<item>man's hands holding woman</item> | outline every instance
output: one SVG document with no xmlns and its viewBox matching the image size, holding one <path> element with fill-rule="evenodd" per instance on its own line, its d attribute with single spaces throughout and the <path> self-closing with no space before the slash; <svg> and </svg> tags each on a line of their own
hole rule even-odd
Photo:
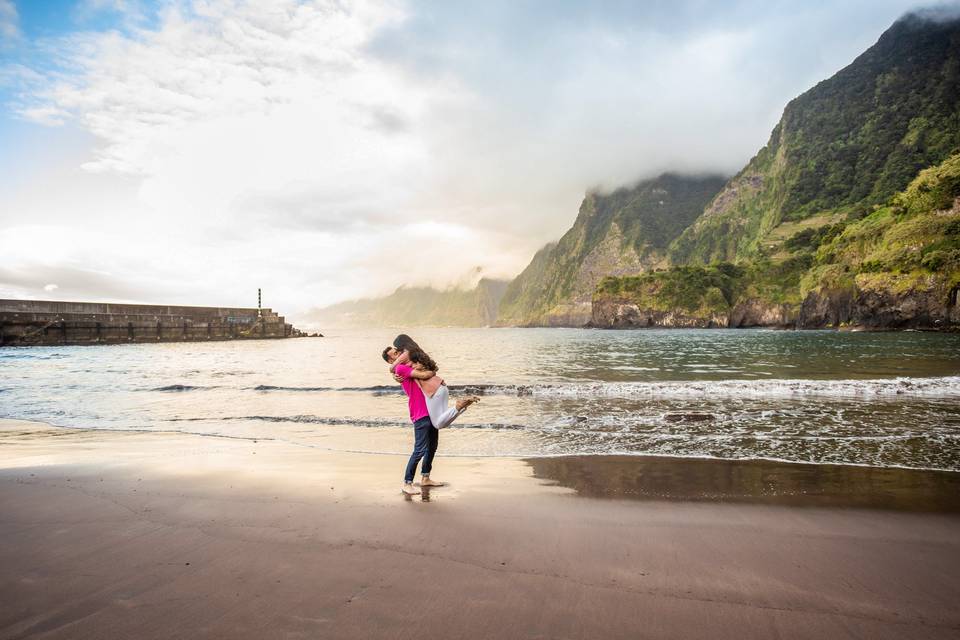
<svg viewBox="0 0 960 640">
<path fill-rule="evenodd" d="M 431 378 L 435 375 L 434 371 L 425 369 L 420 363 L 410 363 L 408 351 L 404 350 L 397 358 L 391 368 L 393 371 L 398 364 L 410 364 L 413 371 L 410 377 L 416 378 L 418 380 L 425 380 Z M 402 383 L 405 377 L 398 375 L 394 370 L 393 375 L 395 382 Z"/>
</svg>

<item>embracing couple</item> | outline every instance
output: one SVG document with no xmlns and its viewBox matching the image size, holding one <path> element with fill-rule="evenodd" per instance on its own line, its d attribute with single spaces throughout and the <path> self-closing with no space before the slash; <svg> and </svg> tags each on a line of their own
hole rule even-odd
<svg viewBox="0 0 960 640">
<path fill-rule="evenodd" d="M 417 466 L 423 459 L 421 487 L 443 486 L 441 483 L 430 479 L 432 464 L 439 442 L 439 429 L 448 426 L 468 407 L 479 400 L 476 396 L 458 400 L 454 409 L 449 406 L 449 393 L 446 384 L 437 374 L 438 366 L 408 335 L 400 334 L 391 345 L 383 350 L 382 357 L 388 363 L 396 381 L 400 383 L 408 398 L 409 412 L 414 428 L 414 448 L 406 467 L 402 491 L 412 496 L 420 493 L 413 484 Z"/>
</svg>

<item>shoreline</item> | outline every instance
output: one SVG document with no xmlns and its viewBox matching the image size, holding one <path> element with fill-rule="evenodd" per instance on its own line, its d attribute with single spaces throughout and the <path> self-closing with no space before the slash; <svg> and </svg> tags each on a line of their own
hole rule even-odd
<svg viewBox="0 0 960 640">
<path fill-rule="evenodd" d="M 726 458 L 706 455 L 695 455 L 609 452 L 611 453 L 546 453 L 534 454 L 520 453 L 512 454 L 440 453 L 444 459 L 511 460 L 533 461 L 543 459 L 622 459 L 626 461 L 669 461 L 714 463 L 728 465 L 789 465 L 814 469 L 824 467 L 851 468 L 894 473 L 898 472 L 944 474 L 955 476 L 960 483 L 960 470 L 934 467 L 914 467 L 903 465 L 874 465 L 866 463 L 826 461 L 820 462 L 802 461 L 771 457 Z M 174 436 L 189 436 L 258 442 L 281 442 L 290 446 L 338 454 L 381 456 L 408 456 L 402 452 L 326 447 L 314 444 L 299 443 L 267 437 L 230 435 L 219 433 L 209 433 L 168 429 L 84 427 L 58 424 L 47 421 L 0 417 L 0 434 L 6 428 L 5 423 L 23 423 L 58 429 L 87 432 L 152 434 Z M 800 381 L 815 381 L 815 379 L 796 379 Z M 318 422 L 319 427 L 330 426 Z M 473 385 L 461 385 L 468 388 Z"/>
<path fill-rule="evenodd" d="M 527 326 L 505 327 L 501 328 L 554 328 L 577 329 L 589 329 L 601 331 L 653 331 L 676 330 L 722 330 L 745 331 L 753 330 L 762 331 L 789 331 L 804 332 L 821 331 L 843 333 L 885 333 L 908 332 L 942 333 L 953 334 L 960 333 L 960 326 L 936 327 L 919 326 L 915 327 L 875 327 L 863 325 L 809 327 L 799 327 L 779 325 L 731 326 L 665 326 L 629 327 L 621 327 L 590 325 L 588 326 Z"/>
<path fill-rule="evenodd" d="M 536 464 L 559 459 L 437 458 L 434 475 L 450 485 L 407 500 L 398 493 L 403 457 L 348 454 L 292 447 L 281 442 L 203 438 L 182 434 L 63 429 L 30 422 L 2 420 L 0 424 L 0 591 L 0 638 L 228 637 L 237 638 L 350 637 L 421 638 L 426 634 L 449 637 L 684 638 L 955 637 L 960 630 L 960 615 L 952 604 L 960 593 L 960 517 L 952 508 L 923 511 L 733 500 L 737 482 L 727 483 L 724 496 L 702 494 L 703 483 L 719 477 L 771 480 L 771 468 L 746 465 L 747 472 L 711 462 L 699 480 L 673 459 L 651 461 L 562 458 L 563 469 L 537 469 Z M 668 487 L 689 489 L 668 499 L 638 499 L 627 491 L 650 483 L 655 490 L 671 477 Z"/>
<path fill-rule="evenodd" d="M 383 330 L 389 329 L 397 331 L 415 329 L 441 330 L 452 329 L 496 330 L 501 329 L 546 329 L 608 331 L 701 331 L 761 331 L 855 333 L 903 333 L 912 332 L 942 334 L 960 334 L 960 325 L 938 327 L 924 326 L 882 327 L 866 325 L 826 326 L 816 327 L 798 327 L 786 325 L 720 326 L 652 326 L 618 327 L 585 324 L 587 325 L 490 325 L 484 326 L 452 325 L 406 325 L 361 327 L 366 329 Z M 323 338 L 328 336 L 324 333 L 304 331 L 300 335 L 284 337 L 262 337 L 199 339 L 173 339 L 105 342 L 85 341 L 76 342 L 24 343 L 5 342 L 0 347 L 7 348 L 24 348 L 70 346 L 107 346 L 218 342 L 229 342 L 300 338 Z M 337 331 L 357 329 L 352 325 L 329 325 L 323 330 L 335 336 Z"/>
</svg>

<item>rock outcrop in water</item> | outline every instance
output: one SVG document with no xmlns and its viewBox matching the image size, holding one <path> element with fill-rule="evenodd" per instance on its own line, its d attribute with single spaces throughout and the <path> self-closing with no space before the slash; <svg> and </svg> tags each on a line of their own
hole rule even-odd
<svg viewBox="0 0 960 640">
<path fill-rule="evenodd" d="M 752 298 L 740 301 L 733 307 L 728 318 L 728 326 L 732 328 L 773 327 L 787 328 L 795 325 L 797 318 L 797 313 L 793 305 L 772 303 Z"/>
<path fill-rule="evenodd" d="M 636 291 L 618 296 L 598 294 L 593 303 L 593 312 L 589 327 L 623 329 L 632 328 L 734 328 L 767 327 L 790 328 L 797 324 L 797 314 L 791 305 L 769 303 L 755 299 L 746 299 L 731 306 L 720 289 L 708 290 L 708 297 L 711 292 L 713 302 L 698 297 L 696 305 L 684 307 L 680 304 L 667 305 L 671 308 L 660 308 L 658 302 L 650 300 L 648 295 L 646 303 L 642 301 L 645 296 L 637 295 Z M 654 286 L 650 291 L 654 299 L 659 293 Z"/>
<path fill-rule="evenodd" d="M 601 300 L 593 304 L 593 313 L 589 326 L 616 329 L 651 328 L 719 328 L 728 326 L 728 318 L 725 314 L 711 313 L 698 314 L 642 308 L 629 300 Z"/>
<path fill-rule="evenodd" d="M 825 290 L 810 293 L 804 301 L 796 324 L 797 328 L 814 328 L 852 326 L 868 329 L 944 329 L 960 326 L 960 305 L 957 300 L 960 285 L 954 284 L 949 290 L 944 279 L 932 275 L 927 278 L 926 286 L 914 286 L 911 282 L 906 289 L 897 291 L 896 280 L 887 284 L 868 288 L 855 287 L 845 290 Z"/>
</svg>

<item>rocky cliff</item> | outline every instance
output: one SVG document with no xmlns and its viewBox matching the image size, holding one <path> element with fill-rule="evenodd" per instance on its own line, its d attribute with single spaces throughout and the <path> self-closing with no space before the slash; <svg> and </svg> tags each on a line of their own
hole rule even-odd
<svg viewBox="0 0 960 640">
<path fill-rule="evenodd" d="M 597 301 L 593 306 L 592 318 L 588 326 L 617 329 L 652 328 L 719 328 L 728 326 L 727 314 L 707 311 L 703 313 L 692 313 L 679 310 L 661 310 L 641 307 L 638 303 L 627 300 L 617 300 L 604 298 Z"/>
<path fill-rule="evenodd" d="M 770 293 L 779 285 L 777 269 L 764 262 L 738 264 L 687 265 L 632 278 L 608 278 L 602 282 L 593 300 L 592 326 L 618 328 L 657 326 L 795 326 L 799 328 L 854 327 L 873 329 L 947 329 L 960 327 L 960 153 L 923 172 L 905 189 L 861 219 L 800 234 L 787 244 L 806 252 L 781 264 L 799 264 L 801 297 L 787 302 Z M 795 268 L 782 271 L 792 278 Z"/>
<path fill-rule="evenodd" d="M 509 285 L 501 303 L 497 324 L 528 326 L 582 326 L 590 320 L 592 297 L 598 283 L 606 276 L 639 274 L 664 265 L 666 248 L 700 213 L 704 206 L 723 185 L 724 179 L 717 176 L 687 176 L 664 174 L 654 179 L 641 182 L 630 188 L 622 188 L 610 193 L 590 192 L 584 198 L 573 226 L 557 243 L 547 245 L 536 254 L 528 267 Z"/>
<path fill-rule="evenodd" d="M 593 325 L 615 327 L 652 318 L 655 324 L 672 322 L 664 311 L 678 312 L 677 326 L 688 326 L 691 313 L 702 325 L 823 327 L 852 325 L 870 328 L 946 328 L 958 326 L 956 303 L 960 266 L 955 198 L 959 196 L 960 152 L 960 20 L 913 13 L 896 22 L 877 43 L 846 68 L 789 103 L 765 147 L 710 202 L 699 217 L 667 248 L 669 267 L 640 279 L 614 278 L 603 281 L 593 300 Z"/>
<path fill-rule="evenodd" d="M 863 219 L 847 225 L 829 241 L 818 246 L 812 268 L 804 275 L 802 285 L 806 295 L 799 313 L 798 326 L 802 328 L 851 325 L 867 328 L 943 328 L 960 327 L 958 296 L 960 289 L 960 153 L 921 173 L 905 191 L 896 195 Z"/>
<path fill-rule="evenodd" d="M 620 299 L 608 296 L 599 296 L 592 306 L 592 316 L 588 326 L 599 328 L 625 329 L 640 328 L 741 328 L 762 327 L 791 328 L 796 325 L 798 314 L 792 306 L 771 304 L 755 300 L 748 300 L 725 310 L 699 309 L 688 311 L 678 309 L 667 311 L 644 306 L 628 297 Z"/>
<path fill-rule="evenodd" d="M 924 278 L 926 287 L 911 286 L 905 290 L 898 290 L 896 281 L 890 286 L 876 286 L 868 281 L 849 290 L 826 290 L 811 293 L 803 302 L 797 323 L 798 328 L 848 327 L 868 329 L 946 329 L 960 327 L 960 306 L 957 301 L 958 285 L 950 286 L 934 274 Z"/>
<path fill-rule="evenodd" d="M 788 103 L 766 146 L 719 192 L 703 213 L 670 247 L 669 254 L 672 264 L 709 263 L 715 261 L 736 261 L 774 254 L 783 235 L 778 229 L 829 213 L 838 219 L 864 213 L 905 187 L 923 169 L 943 161 L 960 146 L 960 20 L 931 19 L 921 14 L 910 14 L 897 21 L 873 45 L 848 66 Z"/>
</svg>

